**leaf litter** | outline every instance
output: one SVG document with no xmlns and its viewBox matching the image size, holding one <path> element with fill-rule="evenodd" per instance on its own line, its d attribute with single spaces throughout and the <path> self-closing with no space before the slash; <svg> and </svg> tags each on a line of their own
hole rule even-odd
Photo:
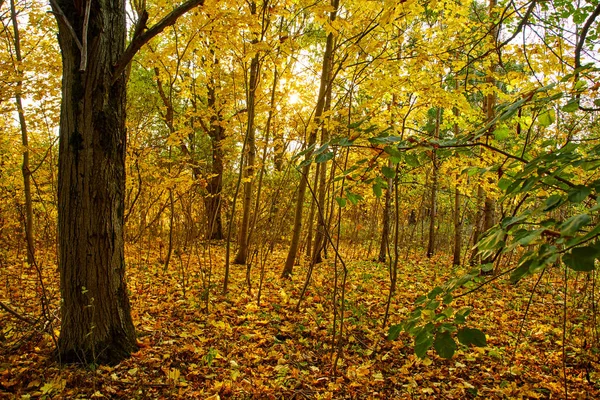
<svg viewBox="0 0 600 400">
<path fill-rule="evenodd" d="M 252 290 L 248 291 L 245 266 L 232 265 L 229 291 L 224 296 L 221 291 L 223 255 L 221 248 L 213 247 L 213 260 L 192 259 L 186 272 L 174 267 L 165 272 L 150 252 L 147 260 L 128 258 L 128 284 L 140 349 L 115 367 L 90 365 L 58 365 L 51 357 L 54 341 L 47 328 L 45 333 L 37 327 L 28 328 L 9 316 L 1 315 L 2 339 L 0 343 L 0 395 L 9 398 L 128 398 L 283 399 L 498 398 L 565 398 L 563 366 L 566 372 L 568 395 L 572 398 L 600 398 L 597 352 L 591 339 L 595 333 L 587 296 L 589 283 L 584 280 L 571 280 L 567 300 L 569 306 L 563 365 L 563 324 L 564 288 L 560 277 L 551 274 L 537 286 L 531 306 L 527 307 L 533 285 L 527 280 L 516 286 L 500 279 L 457 301 L 456 307 L 468 306 L 474 308 L 468 321 L 487 335 L 486 347 L 466 347 L 459 344 L 453 359 L 441 359 L 430 349 L 423 360 L 415 356 L 413 339 L 403 332 L 396 341 L 386 341 L 387 327 L 381 327 L 389 285 L 387 266 L 366 260 L 349 260 L 343 335 L 343 352 L 334 370 L 333 365 L 337 348 L 332 346 L 334 265 L 330 260 L 316 266 L 299 311 L 295 312 L 306 273 L 306 265 L 297 266 L 292 281 L 279 278 L 285 255 L 284 250 L 276 250 L 267 263 L 260 307 L 257 303 L 258 273 L 250 273 Z M 427 260 L 416 253 L 399 264 L 398 287 L 390 308 L 390 324 L 399 323 L 414 309 L 414 300 L 452 276 L 451 261 L 444 255 Z M 1 293 L 2 300 L 21 305 L 19 309 L 34 314 L 36 309 L 35 283 L 31 280 L 13 279 L 10 283 L 11 293 L 21 284 L 19 303 L 8 294 L 9 281 Z M 45 282 L 53 296 L 53 310 L 57 313 L 58 281 L 53 268 L 46 268 Z M 207 303 L 207 267 L 213 268 Z"/>
</svg>

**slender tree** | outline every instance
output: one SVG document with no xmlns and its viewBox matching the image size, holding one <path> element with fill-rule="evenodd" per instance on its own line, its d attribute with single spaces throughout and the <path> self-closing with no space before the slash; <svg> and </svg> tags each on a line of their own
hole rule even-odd
<svg viewBox="0 0 600 400">
<path fill-rule="evenodd" d="M 31 175 L 29 159 L 29 143 L 27 126 L 22 101 L 23 77 L 23 73 L 21 65 L 23 58 L 21 52 L 20 33 L 18 23 L 15 1 L 11 0 L 10 5 L 13 30 L 14 47 L 16 60 L 17 87 L 15 93 L 15 99 L 21 131 L 23 150 L 22 172 L 24 185 L 25 207 L 25 234 L 27 250 L 27 261 L 29 265 L 33 265 L 35 261 L 34 230 L 32 198 L 31 189 Z"/>
<path fill-rule="evenodd" d="M 255 170 L 256 148 L 256 130 L 255 126 L 256 112 L 256 94 L 258 86 L 260 74 L 260 63 L 261 59 L 260 52 L 257 50 L 251 60 L 249 75 L 247 82 L 246 98 L 247 110 L 246 151 L 247 153 L 245 158 L 243 210 L 242 219 L 239 236 L 238 251 L 234 260 L 235 264 L 245 264 L 248 256 L 249 232 L 250 226 L 252 202 L 253 183 Z M 252 39 L 252 45 L 257 45 L 263 38 L 267 24 L 264 16 L 261 36 Z M 255 1 L 249 2 L 250 12 L 253 17 L 257 15 L 257 6 Z M 265 0 L 263 4 L 263 16 L 267 13 L 268 5 L 268 0 Z M 244 168 L 243 164 L 240 168 Z"/>
<path fill-rule="evenodd" d="M 428 258 L 432 257 L 435 252 L 435 248 L 436 234 L 435 225 L 437 213 L 437 201 L 438 179 L 438 172 L 439 164 L 435 147 L 431 152 L 432 168 L 432 177 L 430 195 L 430 209 L 429 232 L 429 238 L 427 252 L 427 256 Z M 434 132 L 434 139 L 439 139 L 439 133 L 441 121 L 441 116 L 442 112 L 441 107 L 438 106 L 436 112 Z"/>
<path fill-rule="evenodd" d="M 302 168 L 300 183 L 298 189 L 294 214 L 294 220 L 292 236 L 284 268 L 281 276 L 285 278 L 291 276 L 299 245 L 302 227 L 302 217 L 305 195 L 307 187 L 310 169 L 310 162 Z M 332 89 L 330 80 L 332 63 L 334 52 L 334 35 L 331 31 L 327 36 L 325 52 L 324 51 L 319 91 L 314 118 L 318 125 L 321 121 L 325 106 L 328 91 Z M 339 0 L 332 0 L 331 4 L 334 10 L 330 12 L 329 18 L 330 22 L 335 21 L 339 4 Z M 315 144 L 317 139 L 318 128 L 313 128 L 310 133 L 307 144 L 309 148 Z M 313 154 L 309 150 L 308 158 Z"/>
</svg>

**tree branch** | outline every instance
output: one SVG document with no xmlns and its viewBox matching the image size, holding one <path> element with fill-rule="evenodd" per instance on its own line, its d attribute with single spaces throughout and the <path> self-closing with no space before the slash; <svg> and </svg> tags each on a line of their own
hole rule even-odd
<svg viewBox="0 0 600 400">
<path fill-rule="evenodd" d="M 4 310 L 18 319 L 29 324 L 34 324 L 34 322 L 29 319 L 30 318 L 25 317 L 13 310 L 2 302 L 0 302 L 0 308 L 4 309 Z"/>
<path fill-rule="evenodd" d="M 175 24 L 178 18 L 195 7 L 204 5 L 204 0 L 189 0 L 175 9 L 161 20 L 150 28 L 144 32 L 134 36 L 124 53 L 114 67 L 112 82 L 114 84 L 120 75 L 124 72 L 136 53 L 140 50 L 141 47 L 163 31 L 166 28 Z M 142 30 L 136 29 L 136 33 Z"/>
<path fill-rule="evenodd" d="M 576 46 L 575 53 L 575 69 L 578 69 L 581 65 L 581 53 L 584 44 L 587 37 L 588 32 L 592 24 L 595 20 L 600 14 L 600 3 L 586 21 L 583 27 L 579 36 L 579 40 Z"/>
<path fill-rule="evenodd" d="M 80 48 L 81 52 L 80 71 L 85 71 L 87 67 L 88 36 L 88 30 L 89 22 L 91 7 L 91 0 L 86 0 L 84 19 L 82 38 L 82 47 Z"/>
<path fill-rule="evenodd" d="M 75 32 L 64 13 L 56 1 L 57 0 L 50 0 L 51 5 L 54 11 L 53 12 L 57 18 L 57 20 L 61 21 L 66 26 L 77 46 L 80 51 L 82 50 L 82 45 Z"/>
</svg>

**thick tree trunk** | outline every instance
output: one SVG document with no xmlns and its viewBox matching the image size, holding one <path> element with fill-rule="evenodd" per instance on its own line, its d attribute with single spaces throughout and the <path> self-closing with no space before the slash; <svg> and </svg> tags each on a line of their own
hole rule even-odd
<svg viewBox="0 0 600 400">
<path fill-rule="evenodd" d="M 221 212 L 222 204 L 221 194 L 223 183 L 223 173 L 224 169 L 222 141 L 225 137 L 224 129 L 220 124 L 221 120 L 220 116 L 211 120 L 211 129 L 208 135 L 211 137 L 212 155 L 212 177 L 209 179 L 207 187 L 208 195 L 205 199 L 205 204 L 207 212 L 209 227 L 209 238 L 215 240 L 220 240 L 224 238 Z"/>
<path fill-rule="evenodd" d="M 58 342 L 57 356 L 61 362 L 104 363 L 117 363 L 136 349 L 136 339 L 125 282 L 124 243 L 123 229 L 124 213 L 126 134 L 125 123 L 126 84 L 124 72 L 113 79 L 113 66 L 117 64 L 124 52 L 126 23 L 124 2 L 120 0 L 91 0 L 91 8 L 87 38 L 87 64 L 84 71 L 80 71 L 81 52 L 64 19 L 58 18 L 59 36 L 63 66 L 59 151 L 58 215 L 59 223 L 59 259 L 61 302 L 61 330 Z M 58 0 L 53 6 L 55 14 L 60 14 L 59 6 L 78 37 L 83 37 L 84 10 L 77 9 L 72 1 Z"/>
<path fill-rule="evenodd" d="M 207 105 L 212 114 L 210 118 L 210 123 L 208 127 L 203 124 L 211 139 L 212 160 L 211 165 L 211 176 L 208 180 L 207 189 L 208 194 L 204 199 L 208 223 L 208 232 L 207 237 L 211 240 L 220 240 L 224 239 L 221 211 L 222 207 L 222 200 L 221 195 L 223 183 L 224 157 L 222 146 L 222 142 L 225 138 L 225 130 L 222 125 L 222 120 L 221 111 L 217 104 L 216 87 L 216 79 L 212 76 L 207 91 Z M 213 68 L 217 68 L 219 63 L 217 58 L 213 58 Z M 195 176 L 201 176 L 199 172 Z M 215 55 L 212 49 L 211 54 Z"/>
</svg>

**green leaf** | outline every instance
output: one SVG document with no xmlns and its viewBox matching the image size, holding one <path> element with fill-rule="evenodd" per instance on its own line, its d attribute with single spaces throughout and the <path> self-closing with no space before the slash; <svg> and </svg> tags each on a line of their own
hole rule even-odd
<svg viewBox="0 0 600 400">
<path fill-rule="evenodd" d="M 295 168 L 300 169 L 301 169 L 312 163 L 313 159 L 309 157 L 310 158 L 308 158 L 304 160 Z"/>
<path fill-rule="evenodd" d="M 302 151 L 296 154 L 292 157 L 292 160 L 295 160 L 308 153 L 312 152 L 315 146 L 315 144 L 313 144 L 309 146 L 309 147 Z"/>
<path fill-rule="evenodd" d="M 506 139 L 510 136 L 511 130 L 505 125 L 498 128 L 494 131 L 494 135 L 496 139 L 496 140 L 501 141 Z"/>
<path fill-rule="evenodd" d="M 391 179 L 395 177 L 396 173 L 395 169 L 387 167 L 388 166 L 382 166 L 382 168 L 381 169 L 383 174 L 386 178 Z"/>
<path fill-rule="evenodd" d="M 504 229 L 508 228 L 508 227 L 526 219 L 528 215 L 524 214 L 519 215 L 507 217 L 502 220 L 501 223 L 501 227 Z"/>
<path fill-rule="evenodd" d="M 578 110 L 579 108 L 579 99 L 577 98 L 573 98 L 562 107 L 562 111 L 569 112 L 574 112 Z"/>
<path fill-rule="evenodd" d="M 435 300 L 430 300 L 425 307 L 425 309 L 431 310 L 435 310 L 439 307 L 440 303 L 439 301 Z"/>
<path fill-rule="evenodd" d="M 512 180 L 505 178 L 501 178 L 498 182 L 498 187 L 503 191 L 505 191 L 513 182 Z"/>
<path fill-rule="evenodd" d="M 543 230 L 541 229 L 530 231 L 525 229 L 521 229 L 514 234 L 514 241 L 519 244 L 524 246 L 528 245 L 533 241 L 541 236 Z"/>
<path fill-rule="evenodd" d="M 436 335 L 434 343 L 433 343 L 435 351 L 437 352 L 439 356 L 446 359 L 451 359 L 457 349 L 457 346 L 454 340 L 451 336 L 449 332 L 438 332 Z"/>
<path fill-rule="evenodd" d="M 467 346 L 472 345 L 480 347 L 486 346 L 486 339 L 485 335 L 481 330 L 472 328 L 463 328 L 458 331 L 457 335 L 459 342 Z"/>
<path fill-rule="evenodd" d="M 398 136 L 383 136 L 381 137 L 372 137 L 368 139 L 368 141 L 374 144 L 388 144 L 398 142 L 402 141 L 400 140 L 402 139 Z"/>
<path fill-rule="evenodd" d="M 338 140 L 336 144 L 343 147 L 347 147 L 353 145 L 353 141 L 352 141 L 345 137 L 343 137 Z"/>
<path fill-rule="evenodd" d="M 538 118 L 538 122 L 541 126 L 546 127 L 550 126 L 554 121 L 555 119 L 555 113 L 553 109 L 548 109 L 550 110 L 546 110 L 539 115 Z"/>
<path fill-rule="evenodd" d="M 397 324 L 389 327 L 387 338 L 387 340 L 396 340 L 401 332 L 403 328 L 403 324 Z"/>
<path fill-rule="evenodd" d="M 443 298 L 443 304 L 447 305 L 451 303 L 453 300 L 453 296 L 449 293 L 447 293 Z"/>
<path fill-rule="evenodd" d="M 340 208 L 344 208 L 346 205 L 346 199 L 345 199 L 341 197 L 336 197 L 335 199 L 338 204 Z"/>
<path fill-rule="evenodd" d="M 328 152 L 318 154 L 315 158 L 315 162 L 318 163 L 322 163 L 330 160 L 334 157 L 334 153 L 330 151 L 326 151 Z"/>
<path fill-rule="evenodd" d="M 590 223 L 592 218 L 587 214 L 580 214 L 574 216 L 570 218 L 560 225 L 559 229 L 562 236 L 572 236 L 582 227 Z"/>
<path fill-rule="evenodd" d="M 561 205 L 563 200 L 562 196 L 557 194 L 554 194 L 547 198 L 545 202 L 545 206 L 543 210 L 545 212 L 551 211 L 552 210 Z"/>
<path fill-rule="evenodd" d="M 485 273 L 485 272 L 489 272 L 493 271 L 494 267 L 494 264 L 492 263 L 481 264 L 481 271 Z"/>
<path fill-rule="evenodd" d="M 420 166 L 420 163 L 417 156 L 413 154 L 406 154 L 404 158 L 405 161 L 408 166 L 412 167 L 416 167 Z"/>
<path fill-rule="evenodd" d="M 512 271 L 511 275 L 510 276 L 510 281 L 513 285 L 514 284 L 518 283 L 523 277 L 529 273 L 529 268 L 532 263 L 532 259 L 528 259 L 523 262 L 519 267 Z"/>
<path fill-rule="evenodd" d="M 587 246 L 585 247 L 580 247 L 572 249 L 571 252 L 564 254 L 562 257 L 563 262 L 570 268 L 575 271 L 587 272 L 595 269 L 595 261 L 599 254 L 598 248 L 591 246 Z"/>
<path fill-rule="evenodd" d="M 356 205 L 359 201 L 363 200 L 363 197 L 361 195 L 348 191 L 346 191 L 346 194 L 349 201 L 354 205 Z"/>
<path fill-rule="evenodd" d="M 577 186 L 570 190 L 568 194 L 568 200 L 573 203 L 579 203 L 586 199 L 591 193 L 593 191 L 589 187 L 581 185 L 577 185 Z"/>
<path fill-rule="evenodd" d="M 377 183 L 374 183 L 373 186 L 372 185 L 374 195 L 379 198 L 380 197 L 382 196 L 382 188 L 381 184 Z"/>
<path fill-rule="evenodd" d="M 504 240 L 505 232 L 501 229 L 497 229 L 492 231 L 488 231 L 489 233 L 478 243 L 478 247 L 480 251 L 487 250 L 492 250 L 496 249 L 500 247 L 504 244 Z"/>
<path fill-rule="evenodd" d="M 394 146 L 391 146 L 387 145 L 389 146 L 385 146 L 384 151 L 388 154 L 394 157 L 400 158 L 402 157 L 402 153 Z"/>
<path fill-rule="evenodd" d="M 314 155 L 317 155 L 323 153 L 328 149 L 329 145 L 329 143 L 325 143 L 314 152 Z"/>
<path fill-rule="evenodd" d="M 430 330 L 424 328 L 415 338 L 415 344 L 414 349 L 416 356 L 420 358 L 424 358 L 426 354 L 427 350 L 429 350 L 433 344 L 434 340 L 433 336 Z"/>
<path fill-rule="evenodd" d="M 579 80 L 574 86 L 574 90 L 577 91 L 581 91 L 586 88 L 587 84 L 586 81 L 582 80 Z"/>
<path fill-rule="evenodd" d="M 434 299 L 440 294 L 444 291 L 443 290 L 441 287 L 438 286 L 431 290 L 427 296 L 430 299 Z"/>
</svg>

